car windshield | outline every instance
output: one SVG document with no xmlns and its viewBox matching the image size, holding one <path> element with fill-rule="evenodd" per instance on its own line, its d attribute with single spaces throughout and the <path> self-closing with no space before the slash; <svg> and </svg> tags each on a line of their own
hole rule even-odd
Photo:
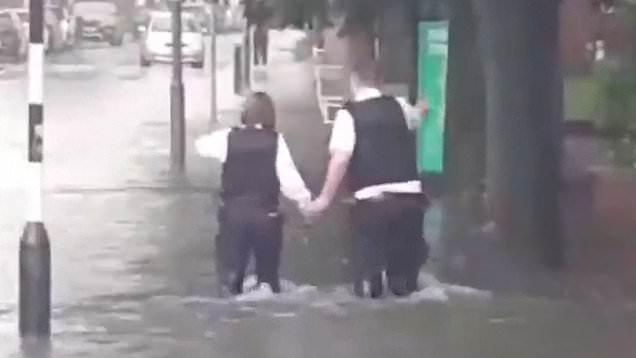
<svg viewBox="0 0 636 358">
<path fill-rule="evenodd" d="M 74 12 L 85 13 L 91 13 L 114 14 L 117 12 L 117 7 L 112 3 L 104 1 L 92 1 L 88 2 L 80 2 L 76 3 L 73 7 Z"/>
<path fill-rule="evenodd" d="M 0 13 L 0 28 L 6 29 L 4 28 L 10 28 L 12 25 L 12 23 L 10 15 L 7 13 Z"/>
<path fill-rule="evenodd" d="M 29 18 L 29 13 L 24 11 L 19 11 L 21 12 L 17 12 L 17 14 L 21 22 L 26 23 L 28 23 L 30 19 Z"/>
<path fill-rule="evenodd" d="M 182 7 L 183 11 L 192 12 L 200 12 L 204 11 L 204 7 L 200 6 L 185 5 Z"/>
<path fill-rule="evenodd" d="M 158 17 L 153 20 L 152 29 L 150 30 L 157 32 L 172 32 L 172 17 Z M 182 20 L 182 31 L 188 33 L 194 33 L 199 32 L 199 28 L 196 22 L 193 18 L 189 17 L 184 17 Z"/>
<path fill-rule="evenodd" d="M 195 15 L 196 16 L 201 16 L 205 14 L 205 12 L 204 8 L 197 6 L 191 6 L 187 7 L 183 7 L 183 12 Z"/>
</svg>

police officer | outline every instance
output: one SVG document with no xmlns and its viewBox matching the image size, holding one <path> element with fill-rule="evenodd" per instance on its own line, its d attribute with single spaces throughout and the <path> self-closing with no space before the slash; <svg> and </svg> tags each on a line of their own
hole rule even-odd
<svg viewBox="0 0 636 358">
<path fill-rule="evenodd" d="M 197 140 L 196 145 L 198 152 L 203 156 L 215 158 L 223 163 L 222 180 L 222 198 L 223 204 L 218 213 L 220 228 L 217 238 L 217 265 L 223 288 L 235 295 L 242 293 L 246 267 L 252 253 L 255 259 L 256 276 L 259 284 L 268 284 L 273 292 L 280 293 L 279 269 L 282 240 L 283 219 L 279 211 L 279 196 L 281 192 L 300 206 L 306 205 L 311 200 L 311 194 L 306 187 L 294 164 L 284 137 L 275 131 L 275 110 L 271 98 L 263 92 L 257 92 L 248 97 L 242 117 L 242 125 L 231 129 L 222 129 Z"/>
<path fill-rule="evenodd" d="M 383 294 L 385 273 L 390 291 L 400 296 L 409 294 L 417 290 L 417 280 L 420 267 L 426 257 L 428 248 L 423 238 L 423 222 L 424 208 L 427 202 L 423 193 L 416 166 L 416 151 L 415 136 L 409 131 L 415 128 L 427 109 L 425 100 L 419 106 L 411 106 L 405 100 L 383 95 L 378 88 L 380 78 L 376 62 L 364 61 L 353 66 L 351 80 L 354 98 L 343 107 L 336 115 L 330 143 L 331 158 L 322 192 L 305 210 L 307 215 L 317 215 L 328 208 L 347 172 L 349 185 L 355 199 L 352 211 L 354 234 L 353 266 L 355 273 L 354 291 L 359 297 L 369 293 L 372 298 L 378 298 Z"/>
</svg>

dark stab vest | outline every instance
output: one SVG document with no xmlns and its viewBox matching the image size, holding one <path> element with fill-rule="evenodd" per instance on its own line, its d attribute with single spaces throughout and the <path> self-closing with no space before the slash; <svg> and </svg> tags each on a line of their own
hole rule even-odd
<svg viewBox="0 0 636 358">
<path fill-rule="evenodd" d="M 223 166 L 222 181 L 222 196 L 225 202 L 241 199 L 248 199 L 265 208 L 278 208 L 280 192 L 280 183 L 276 171 L 276 161 L 278 146 L 278 134 L 275 130 L 247 127 L 249 128 L 235 128 L 231 130 L 228 136 L 227 158 Z"/>
<path fill-rule="evenodd" d="M 402 108 L 393 97 L 383 96 L 356 102 L 348 102 L 345 107 L 353 117 L 356 136 L 356 142 L 349 170 L 349 185 L 352 190 L 356 191 L 365 187 L 383 184 L 419 180 L 417 170 L 415 136 L 408 129 Z"/>
</svg>

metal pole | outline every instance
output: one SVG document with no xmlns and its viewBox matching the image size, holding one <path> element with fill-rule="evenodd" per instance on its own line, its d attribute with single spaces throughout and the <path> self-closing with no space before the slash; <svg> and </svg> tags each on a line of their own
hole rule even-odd
<svg viewBox="0 0 636 358">
<path fill-rule="evenodd" d="M 172 23 L 172 41 L 173 71 L 170 89 L 171 101 L 171 169 L 173 173 L 183 173 L 185 169 L 185 126 L 184 91 L 182 67 L 182 5 L 180 0 L 173 0 Z"/>
<path fill-rule="evenodd" d="M 44 22 L 44 7 L 43 0 L 31 0 L 29 4 L 30 16 L 29 73 L 28 136 L 29 143 L 28 154 L 28 194 L 26 218 L 26 224 L 20 241 L 19 256 L 19 330 L 21 338 L 50 338 L 51 286 L 51 256 L 49 238 L 43 222 L 42 197 L 43 127 L 43 96 L 44 58 L 43 36 Z"/>
<path fill-rule="evenodd" d="M 242 94 L 243 79 L 242 76 L 242 48 L 243 48 L 241 44 L 235 44 L 234 53 L 234 92 L 237 96 Z"/>
<path fill-rule="evenodd" d="M 243 80 L 244 82 L 243 89 L 249 91 L 251 88 L 251 71 L 253 58 L 252 57 L 251 24 L 248 20 L 246 27 L 244 38 L 243 64 L 244 67 L 243 71 Z"/>
<path fill-rule="evenodd" d="M 216 13 L 215 15 L 216 8 L 214 3 L 211 3 L 210 38 L 210 57 L 211 85 L 210 92 L 211 96 L 210 109 L 210 126 L 217 122 L 217 82 L 216 63 L 217 57 L 216 34 Z"/>
</svg>

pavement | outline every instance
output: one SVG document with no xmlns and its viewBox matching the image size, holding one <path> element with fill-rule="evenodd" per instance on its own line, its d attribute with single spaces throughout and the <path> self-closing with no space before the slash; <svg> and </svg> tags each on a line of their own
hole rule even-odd
<svg viewBox="0 0 636 358">
<path fill-rule="evenodd" d="M 22 76 L 0 79 L 0 167 L 12 169 L 0 173 L 0 357 L 256 357 L 260 358 L 337 357 L 533 357 L 633 357 L 636 316 L 635 304 L 594 305 L 563 300 L 498 295 L 485 291 L 439 282 L 431 274 L 422 275 L 423 290 L 406 299 L 388 298 L 380 302 L 356 299 L 348 292 L 348 244 L 347 206 L 340 204 L 308 229 L 296 211 L 286 204 L 288 219 L 283 257 L 284 294 L 276 297 L 265 290 L 253 290 L 235 299 L 216 299 L 213 238 L 218 229 L 213 215 L 218 204 L 215 193 L 219 186 L 219 165 L 192 152 L 193 140 L 211 129 L 235 123 L 241 99 L 232 96 L 232 46 L 237 37 L 219 37 L 219 121 L 209 120 L 209 70 L 185 70 L 188 152 L 186 177 L 173 177 L 168 173 L 170 67 L 158 65 L 133 76 L 117 76 L 121 72 L 134 71 L 137 53 L 134 43 L 119 49 L 97 47 L 81 49 L 75 56 L 96 69 L 91 75 L 49 76 L 46 82 L 45 115 L 45 222 L 51 239 L 53 263 L 53 331 L 51 347 L 35 355 L 21 346 L 17 336 L 18 242 L 24 222 L 23 162 L 26 151 L 26 79 Z M 294 158 L 312 191 L 318 191 L 325 171 L 329 127 L 323 124 L 315 100 L 311 60 L 299 60 L 283 31 L 272 39 L 273 55 L 269 67 L 255 74 L 256 86 L 271 93 L 277 106 L 279 128 L 286 136 Z"/>
</svg>

